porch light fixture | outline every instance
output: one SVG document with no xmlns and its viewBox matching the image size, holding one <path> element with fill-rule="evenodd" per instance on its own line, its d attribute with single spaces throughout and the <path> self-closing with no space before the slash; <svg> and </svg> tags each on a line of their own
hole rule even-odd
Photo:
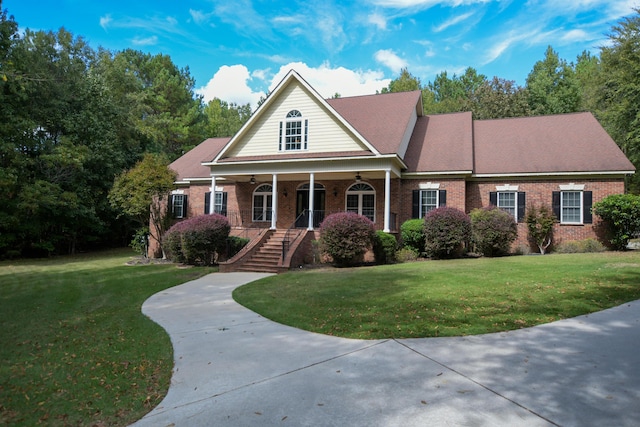
<svg viewBox="0 0 640 427">
<path fill-rule="evenodd" d="M 256 180 L 254 176 L 253 174 L 250 180 L 250 184 L 254 185 L 256 184 Z"/>
<path fill-rule="evenodd" d="M 337 197 L 338 193 L 337 188 L 334 187 L 333 192 L 334 197 Z"/>
<path fill-rule="evenodd" d="M 359 173 L 358 171 L 355 177 L 356 182 L 360 182 L 362 178 Z"/>
<path fill-rule="evenodd" d="M 287 197 L 288 195 L 287 189 L 285 188 L 284 187 L 283 192 L 284 197 Z"/>
</svg>

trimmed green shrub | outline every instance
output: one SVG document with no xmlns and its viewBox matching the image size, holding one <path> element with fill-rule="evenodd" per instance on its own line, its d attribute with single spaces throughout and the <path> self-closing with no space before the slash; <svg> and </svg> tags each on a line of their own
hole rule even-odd
<svg viewBox="0 0 640 427">
<path fill-rule="evenodd" d="M 246 238 L 242 238 L 237 236 L 230 236 L 227 240 L 226 255 L 227 259 L 229 259 L 236 255 L 240 250 L 250 242 L 250 239 Z"/>
<path fill-rule="evenodd" d="M 424 225 L 424 219 L 409 219 L 401 224 L 400 230 L 401 232 L 402 246 L 413 250 L 418 254 L 424 251 L 425 246 Z"/>
<path fill-rule="evenodd" d="M 560 253 L 579 253 L 602 252 L 606 250 L 606 249 L 602 243 L 597 240 L 592 238 L 587 239 L 578 241 L 576 240 L 563 242 L 558 245 L 554 250 L 555 252 Z"/>
<path fill-rule="evenodd" d="M 332 258 L 334 263 L 338 266 L 348 266 L 353 265 L 360 261 L 365 252 L 372 246 L 375 236 L 375 230 L 373 222 L 364 216 L 351 212 L 341 212 L 327 216 L 320 226 L 320 238 L 322 250 Z"/>
<path fill-rule="evenodd" d="M 525 217 L 525 221 L 527 224 L 529 242 L 538 247 L 541 254 L 544 254 L 553 241 L 553 227 L 556 221 L 556 218 L 551 208 L 545 204 L 538 207 L 532 205 L 527 211 Z"/>
<path fill-rule="evenodd" d="M 427 255 L 433 258 L 453 258 L 461 256 L 464 251 L 464 247 L 471 237 L 471 224 L 469 216 L 462 211 L 458 209 L 450 207 L 441 207 L 431 211 L 425 216 L 424 223 L 425 245 L 425 251 Z"/>
<path fill-rule="evenodd" d="M 640 196 L 629 194 L 622 194 L 620 195 L 611 195 L 594 204 L 592 211 L 604 221 L 607 227 L 610 237 L 610 242 L 615 249 L 619 250 L 623 250 L 627 247 L 629 240 L 637 236 L 640 232 Z"/>
<path fill-rule="evenodd" d="M 484 208 L 476 209 L 471 212 L 470 216 L 472 228 L 472 239 L 477 251 L 485 256 L 489 257 L 505 255 L 509 253 L 512 244 L 516 239 L 518 234 L 517 229 L 517 225 L 512 215 L 494 206 Z"/>
<path fill-rule="evenodd" d="M 379 229 L 376 233 L 373 246 L 374 257 L 377 264 L 390 264 L 396 262 L 396 252 L 398 244 L 395 236 L 380 230 Z"/>
<path fill-rule="evenodd" d="M 230 225 L 227 218 L 218 214 L 202 215 L 179 222 L 170 228 L 165 235 L 163 241 L 171 260 L 191 265 L 212 265 L 215 261 L 216 255 L 224 252 L 226 248 L 226 240 L 230 231 Z"/>
</svg>

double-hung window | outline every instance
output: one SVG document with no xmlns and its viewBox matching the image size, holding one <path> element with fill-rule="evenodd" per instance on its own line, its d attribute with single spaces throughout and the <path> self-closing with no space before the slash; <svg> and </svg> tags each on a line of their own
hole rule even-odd
<svg viewBox="0 0 640 427">
<path fill-rule="evenodd" d="M 171 194 L 171 207 L 172 217 L 179 219 L 187 217 L 187 195 L 181 194 Z"/>
<path fill-rule="evenodd" d="M 222 214 L 220 215 L 227 216 L 227 192 L 220 191 L 216 191 L 214 199 L 214 206 L 213 213 Z M 210 212 L 211 192 L 205 193 L 204 206 L 204 213 L 209 214 Z"/>
<path fill-rule="evenodd" d="M 439 190 L 420 190 L 420 218 L 424 218 L 429 211 L 436 209 L 439 205 Z"/>
<path fill-rule="evenodd" d="M 433 185 L 429 183 L 425 186 L 430 186 L 434 188 L 430 188 L 422 189 L 413 191 L 412 202 L 412 218 L 423 218 L 431 211 L 446 205 L 446 190 L 438 190 L 439 184 Z"/>
<path fill-rule="evenodd" d="M 592 191 L 583 191 L 584 185 L 569 184 L 560 186 L 560 191 L 553 191 L 552 202 L 554 213 L 561 224 L 588 224 L 592 223 L 592 215 L 591 211 L 592 203 Z"/>
<path fill-rule="evenodd" d="M 292 110 L 288 112 L 285 121 L 280 122 L 279 151 L 287 151 L 306 150 L 307 148 L 308 134 L 308 120 L 303 118 L 302 113 L 298 110 Z"/>
<path fill-rule="evenodd" d="M 517 219 L 516 212 L 517 203 L 516 202 L 517 197 L 517 193 L 513 192 L 497 192 L 497 207 L 502 210 L 510 214 L 515 219 Z"/>
<path fill-rule="evenodd" d="M 490 204 L 510 214 L 516 222 L 520 222 L 524 220 L 526 204 L 525 192 L 518 191 L 518 186 L 505 185 L 503 186 L 496 186 L 497 192 L 490 192 L 489 196 Z"/>
<path fill-rule="evenodd" d="M 574 223 L 578 224 L 582 223 L 582 191 L 565 191 L 561 193 L 561 223 Z"/>
</svg>

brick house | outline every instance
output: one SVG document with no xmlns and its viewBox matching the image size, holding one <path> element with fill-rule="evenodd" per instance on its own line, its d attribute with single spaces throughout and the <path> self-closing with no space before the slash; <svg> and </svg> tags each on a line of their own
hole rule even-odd
<svg viewBox="0 0 640 427">
<path fill-rule="evenodd" d="M 178 219 L 216 212 L 229 217 L 234 234 L 252 238 L 251 244 L 234 259 L 222 265 L 223 272 L 241 268 L 277 271 L 305 261 L 323 217 L 333 212 L 352 211 L 370 217 L 378 229 L 395 234 L 404 220 L 423 217 L 429 210 L 445 205 L 467 211 L 493 204 L 513 214 L 518 224 L 519 237 L 515 245 L 527 245 L 526 225 L 522 223 L 526 206 L 545 204 L 553 208 L 558 218 L 554 231 L 555 241 L 596 238 L 598 218 L 592 216 L 590 206 L 608 195 L 624 193 L 624 177 L 636 169 L 592 115 L 585 113 L 492 120 L 473 120 L 470 112 L 424 116 L 420 91 L 329 99 L 323 99 L 296 71 L 291 71 L 233 138 L 209 138 L 170 165 L 178 174 L 176 186 L 170 197 L 172 215 Z"/>
</svg>

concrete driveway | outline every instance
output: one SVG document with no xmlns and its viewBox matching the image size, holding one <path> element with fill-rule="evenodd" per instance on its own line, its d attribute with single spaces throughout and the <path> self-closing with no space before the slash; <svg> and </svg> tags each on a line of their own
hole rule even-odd
<svg viewBox="0 0 640 427">
<path fill-rule="evenodd" d="M 268 275 L 257 273 L 218 273 L 157 293 L 144 303 L 142 311 L 168 331 L 174 347 L 175 365 L 170 388 L 165 400 L 133 426 L 548 426 L 640 426 L 640 300 L 590 315 L 516 331 L 468 337 L 394 340 L 351 340 L 306 332 L 270 321 L 234 302 L 231 296 L 233 288 Z"/>
</svg>

